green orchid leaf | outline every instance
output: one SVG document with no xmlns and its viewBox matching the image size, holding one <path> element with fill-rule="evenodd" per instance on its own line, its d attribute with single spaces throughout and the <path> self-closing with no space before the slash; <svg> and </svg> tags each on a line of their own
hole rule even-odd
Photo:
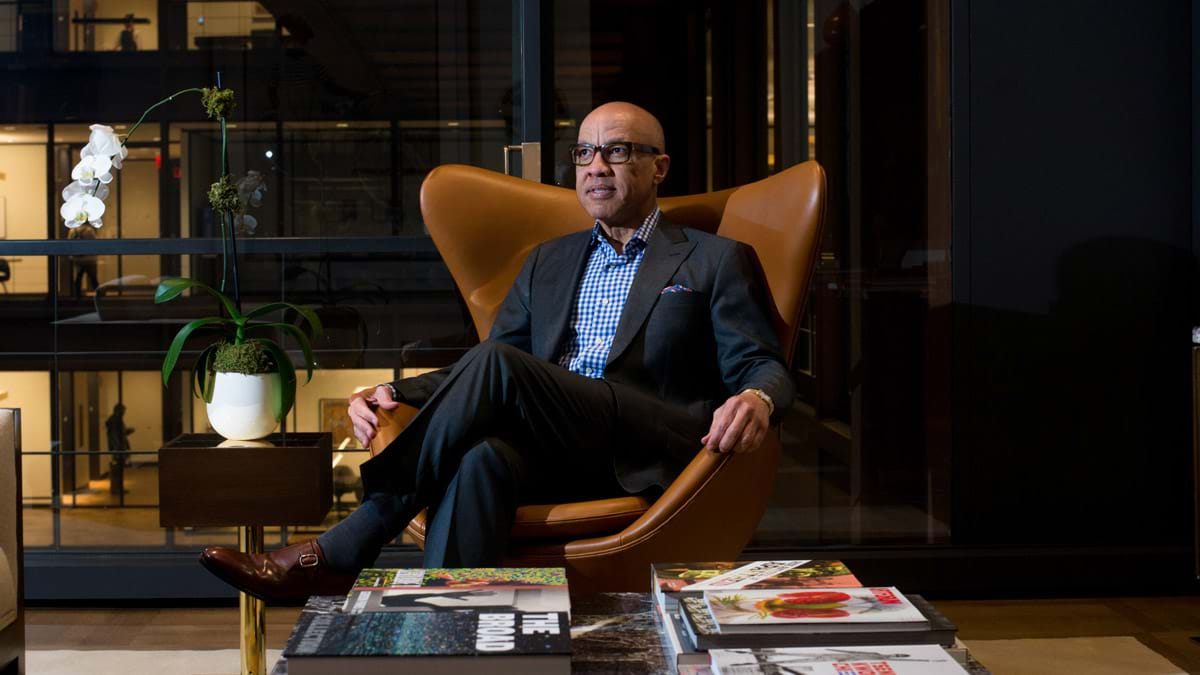
<svg viewBox="0 0 1200 675">
<path fill-rule="evenodd" d="M 242 314 L 238 311 L 235 303 L 223 293 L 201 282 L 187 278 L 179 277 L 165 279 L 161 281 L 155 292 L 155 304 L 161 304 L 167 302 L 177 297 L 185 290 L 189 288 L 198 289 L 207 293 L 219 301 L 231 318 L 235 321 L 244 320 Z"/>
<path fill-rule="evenodd" d="M 207 402 L 211 403 L 212 380 L 210 376 L 210 362 L 221 343 L 217 342 L 210 345 L 201 351 L 193 367 L 193 393 Z"/>
<path fill-rule="evenodd" d="M 168 384 L 169 377 L 177 362 L 185 342 L 194 331 L 200 328 L 214 326 L 229 325 L 233 322 L 223 318 L 210 317 L 195 320 L 184 326 L 177 334 L 170 346 L 164 359 L 162 370 L 164 387 Z"/>
<path fill-rule="evenodd" d="M 262 329 L 281 329 L 291 334 L 298 342 L 304 355 L 306 372 L 307 372 L 306 384 L 311 381 L 312 373 L 312 368 L 315 363 L 314 356 L 308 338 L 301 329 L 293 324 L 279 323 L 256 323 L 246 327 L 246 333 Z"/>
<path fill-rule="evenodd" d="M 323 334 L 323 326 L 316 313 L 306 307 L 284 302 L 277 302 L 268 304 L 250 311 L 245 314 L 246 319 L 253 319 L 277 311 L 291 309 L 301 315 L 311 326 L 313 339 L 319 339 Z"/>
<path fill-rule="evenodd" d="M 290 410 L 294 402 L 296 386 L 296 380 L 294 367 L 286 353 L 274 342 L 268 339 L 258 338 L 256 339 L 271 356 L 276 365 L 280 386 L 273 390 L 273 409 L 277 422 L 281 422 Z"/>
</svg>

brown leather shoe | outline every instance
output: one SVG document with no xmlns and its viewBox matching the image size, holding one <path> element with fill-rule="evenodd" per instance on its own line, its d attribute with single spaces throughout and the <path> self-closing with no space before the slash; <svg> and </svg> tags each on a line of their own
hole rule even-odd
<svg viewBox="0 0 1200 675">
<path fill-rule="evenodd" d="M 252 555 L 221 547 L 209 547 L 201 554 L 200 561 L 203 566 L 223 581 L 250 595 L 271 602 L 305 601 L 310 595 L 346 595 L 358 575 L 334 571 L 326 561 L 322 551 L 315 540 L 309 540 L 267 553 Z"/>
</svg>

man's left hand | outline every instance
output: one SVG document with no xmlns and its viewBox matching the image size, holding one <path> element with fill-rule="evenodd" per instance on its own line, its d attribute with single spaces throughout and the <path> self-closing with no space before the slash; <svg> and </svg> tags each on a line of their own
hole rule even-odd
<svg viewBox="0 0 1200 675">
<path fill-rule="evenodd" d="M 767 403 L 751 392 L 743 392 L 730 398 L 715 411 L 709 433 L 702 440 L 704 447 L 714 452 L 734 452 L 738 453 L 751 452 L 757 449 L 765 438 L 769 425 L 769 411 Z"/>
</svg>

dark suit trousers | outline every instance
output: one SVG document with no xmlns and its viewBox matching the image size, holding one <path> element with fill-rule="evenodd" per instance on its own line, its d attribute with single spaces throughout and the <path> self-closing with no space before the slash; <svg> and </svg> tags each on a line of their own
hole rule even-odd
<svg viewBox="0 0 1200 675">
<path fill-rule="evenodd" d="M 468 352 L 397 439 L 373 463 L 387 460 L 388 481 L 371 480 L 364 466 L 364 482 L 369 494 L 361 507 L 318 539 L 326 556 L 336 568 L 355 569 L 371 565 L 384 544 L 394 539 L 421 508 L 430 507 L 432 515 L 427 527 L 425 566 L 495 566 L 502 561 L 517 504 L 591 499 L 625 495 L 613 472 L 614 448 L 655 453 L 657 415 L 665 404 L 626 387 L 580 376 L 501 342 L 485 341 Z M 630 417 L 644 419 L 646 424 L 627 424 Z M 703 432 L 697 423 L 697 445 Z"/>
</svg>

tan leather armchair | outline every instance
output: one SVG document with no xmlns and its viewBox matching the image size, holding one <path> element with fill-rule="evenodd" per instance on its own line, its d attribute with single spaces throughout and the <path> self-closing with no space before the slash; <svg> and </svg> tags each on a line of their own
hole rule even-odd
<svg viewBox="0 0 1200 675">
<path fill-rule="evenodd" d="M 20 469 L 20 411 L 16 409 L 0 408 L 0 673 L 24 673 L 24 635 L 22 577 L 21 478 Z"/>
<path fill-rule="evenodd" d="M 715 454 L 698 447 L 698 455 L 655 503 L 634 496 L 570 503 L 519 506 L 505 564 L 517 566 L 566 566 L 573 591 L 647 591 L 651 561 L 734 560 L 749 540 L 765 510 L 779 460 L 780 444 L 777 429 L 756 452 L 748 454 Z M 450 165 L 433 169 L 421 187 L 421 206 L 425 223 L 466 302 L 481 339 L 487 336 L 499 307 L 528 253 L 541 242 L 593 225 L 571 190 L 539 184 L 468 166 Z M 761 181 L 730 190 L 659 200 L 665 216 L 675 223 L 723 235 L 751 245 L 757 253 L 775 303 L 776 323 L 784 353 L 790 357 L 816 259 L 824 207 L 825 179 L 823 170 L 811 160 Z M 403 405 L 381 421 L 381 430 L 371 445 L 373 454 L 385 448 L 416 411 Z M 423 547 L 426 520 L 422 511 L 406 530 Z"/>
</svg>

